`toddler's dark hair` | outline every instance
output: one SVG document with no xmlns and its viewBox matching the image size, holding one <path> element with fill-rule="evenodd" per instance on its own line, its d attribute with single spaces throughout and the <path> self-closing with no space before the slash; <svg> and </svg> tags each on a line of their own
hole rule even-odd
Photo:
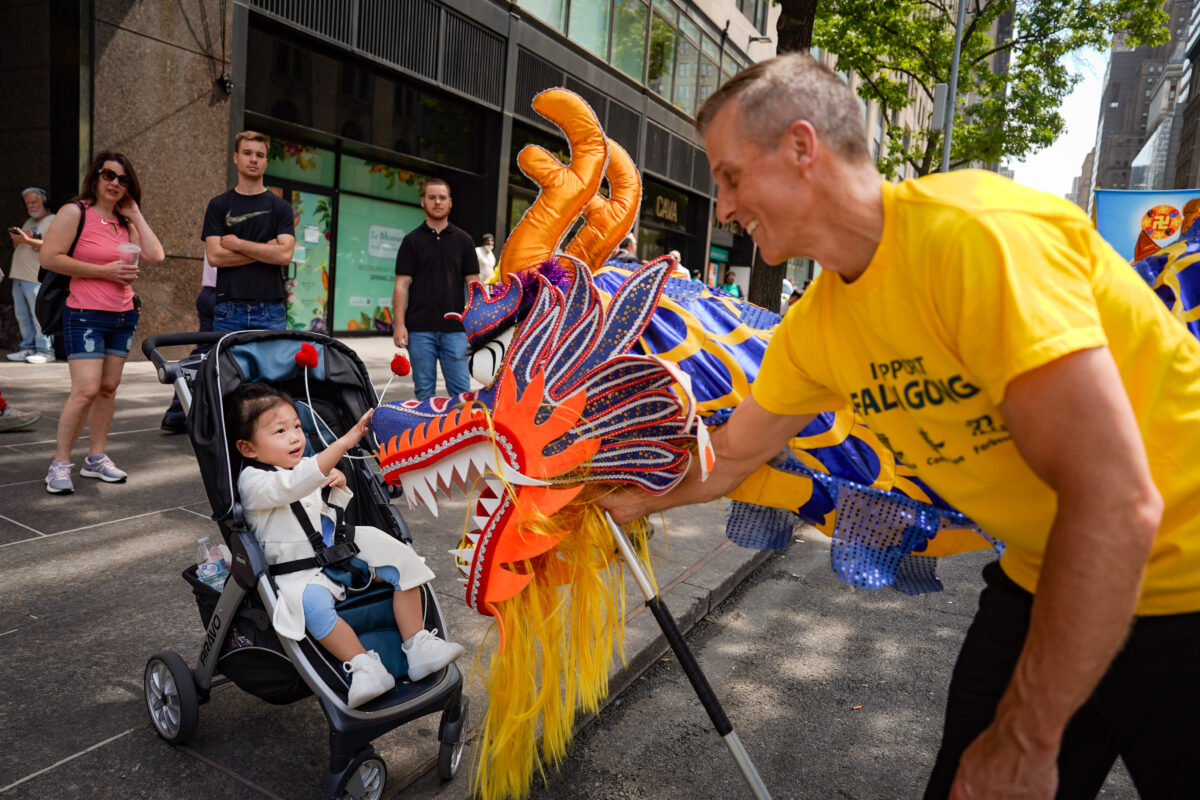
<svg viewBox="0 0 1200 800">
<path fill-rule="evenodd" d="M 267 384 L 252 382 L 248 382 L 240 385 L 227 399 L 228 415 L 231 421 L 229 429 L 233 441 L 251 440 L 258 418 L 281 403 L 285 403 L 294 407 L 294 400 L 288 393 Z"/>
</svg>

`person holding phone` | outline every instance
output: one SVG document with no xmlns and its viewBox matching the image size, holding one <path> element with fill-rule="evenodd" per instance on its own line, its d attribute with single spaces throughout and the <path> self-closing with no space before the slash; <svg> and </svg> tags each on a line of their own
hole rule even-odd
<svg viewBox="0 0 1200 800">
<path fill-rule="evenodd" d="M 13 303 L 21 338 L 17 351 L 8 354 L 7 360 L 40 364 L 55 361 L 50 337 L 43 334 L 37 320 L 34 309 L 39 286 L 39 253 L 46 233 L 55 215 L 46 208 L 47 194 L 42 188 L 30 187 L 23 190 L 22 197 L 29 217 L 21 227 L 11 226 L 8 230 L 14 249 L 9 276 L 12 280 Z"/>
<path fill-rule="evenodd" d="M 73 493 L 71 453 L 86 421 L 89 426 L 89 451 L 80 474 L 107 482 L 124 482 L 128 475 L 104 452 L 115 406 L 115 395 L 140 317 L 132 285 L 141 272 L 137 253 L 127 245 L 139 245 L 141 259 L 156 264 L 165 258 L 163 247 L 141 212 L 141 187 L 131 161 L 121 153 L 105 151 L 96 156 L 85 177 L 80 194 L 60 210 L 48 231 L 41 252 L 41 265 L 49 270 L 72 277 L 63 317 L 64 338 L 72 386 L 58 423 L 56 455 L 46 475 L 47 492 L 58 494 Z"/>
</svg>

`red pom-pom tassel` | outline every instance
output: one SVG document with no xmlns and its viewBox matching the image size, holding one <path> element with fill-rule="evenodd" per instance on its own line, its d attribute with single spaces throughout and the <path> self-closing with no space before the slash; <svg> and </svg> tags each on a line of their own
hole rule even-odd
<svg viewBox="0 0 1200 800">
<path fill-rule="evenodd" d="M 391 361 L 390 367 L 393 374 L 399 377 L 403 377 L 409 374 L 411 370 L 410 361 L 402 354 L 396 354 Z"/>
<path fill-rule="evenodd" d="M 316 368 L 319 363 L 319 357 L 315 347 L 310 343 L 306 342 L 301 345 L 300 349 L 295 355 L 296 364 L 304 368 Z"/>
</svg>

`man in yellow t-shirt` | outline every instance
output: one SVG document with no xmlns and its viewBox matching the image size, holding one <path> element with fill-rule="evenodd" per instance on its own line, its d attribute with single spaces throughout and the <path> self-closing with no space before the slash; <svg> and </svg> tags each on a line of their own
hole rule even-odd
<svg viewBox="0 0 1200 800">
<path fill-rule="evenodd" d="M 1200 775 L 1189 726 L 1200 705 L 1200 467 L 1200 345 L 1071 204 L 986 173 L 966 171 L 895 184 L 882 181 L 868 153 L 859 102 L 839 77 L 807 56 L 791 55 L 758 64 L 734 77 L 705 103 L 697 118 L 718 188 L 717 214 L 742 225 L 770 264 L 800 255 L 815 258 L 825 270 L 778 327 L 750 396 L 712 437 L 718 463 L 705 484 L 692 475 L 664 496 L 622 490 L 602 501 L 619 524 L 658 509 L 719 497 L 777 454 L 816 412 L 852 406 L 890 448 L 941 496 L 1007 545 L 1004 556 L 985 570 L 986 587 L 951 680 L 943 743 L 925 797 L 1009 797 L 1093 796 L 1120 754 L 1143 797 L 1189 797 Z"/>
</svg>

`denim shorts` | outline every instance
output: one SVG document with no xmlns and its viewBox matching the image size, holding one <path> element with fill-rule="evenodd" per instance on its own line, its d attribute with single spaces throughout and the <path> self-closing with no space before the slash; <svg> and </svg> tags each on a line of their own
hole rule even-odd
<svg viewBox="0 0 1200 800">
<path fill-rule="evenodd" d="M 73 308 L 66 305 L 63 318 L 64 344 L 68 359 L 101 359 L 108 355 L 128 357 L 139 320 L 139 312 L 135 309 L 119 312 Z"/>
</svg>

